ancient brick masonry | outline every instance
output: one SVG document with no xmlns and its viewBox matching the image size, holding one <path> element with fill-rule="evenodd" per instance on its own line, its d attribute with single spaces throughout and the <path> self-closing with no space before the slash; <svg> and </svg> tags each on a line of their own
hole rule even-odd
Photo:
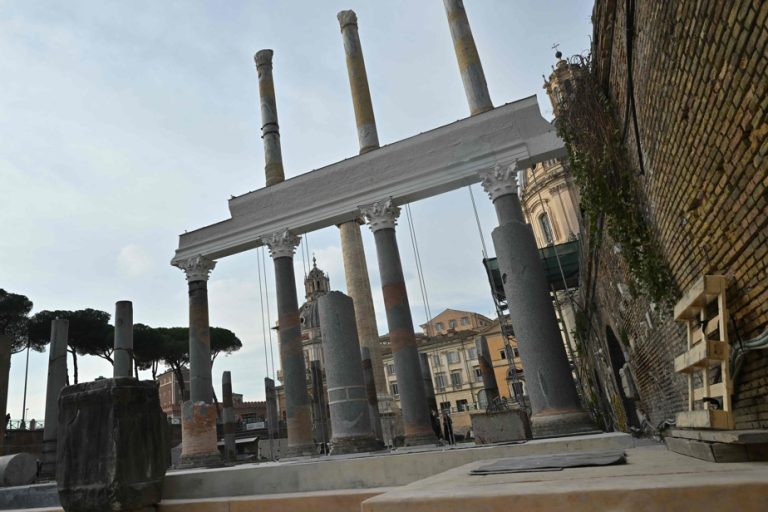
<svg viewBox="0 0 768 512">
<path fill-rule="evenodd" d="M 768 1 L 736 0 L 729 2 L 637 2 L 634 17 L 633 63 L 634 91 L 644 174 L 638 177 L 644 191 L 648 213 L 679 290 L 685 290 L 703 273 L 723 273 L 729 276 L 728 304 L 732 317 L 731 342 L 756 336 L 768 326 L 768 79 Z M 597 292 L 601 320 L 617 332 L 624 332 L 631 347 L 630 354 L 643 406 L 655 423 L 681 408 L 686 392 L 683 379 L 672 373 L 672 358 L 683 350 L 683 331 L 651 310 L 649 301 L 622 298 L 615 285 L 628 279 L 620 257 L 606 246 L 601 253 Z M 597 0 L 594 13 L 594 55 L 599 80 L 608 88 L 623 124 L 628 100 L 625 1 Z M 768 351 L 749 353 L 736 385 L 735 416 L 737 428 L 768 428 Z M 631 121 L 626 145 L 638 173 L 641 166 Z"/>
</svg>

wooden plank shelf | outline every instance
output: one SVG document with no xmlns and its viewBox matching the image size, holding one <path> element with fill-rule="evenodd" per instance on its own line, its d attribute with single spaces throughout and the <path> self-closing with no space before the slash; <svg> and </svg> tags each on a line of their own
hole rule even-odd
<svg viewBox="0 0 768 512">
<path fill-rule="evenodd" d="M 733 420 L 732 415 L 729 411 L 713 409 L 702 409 L 700 410 L 686 411 L 677 413 L 676 422 L 676 427 L 681 428 L 702 428 L 728 430 L 733 428 Z"/>
<path fill-rule="evenodd" d="M 683 296 L 674 309 L 674 316 L 676 320 L 685 321 L 697 319 L 702 309 L 709 303 L 718 298 L 726 289 L 726 278 L 722 275 L 705 275 L 700 278 Z"/>
<path fill-rule="evenodd" d="M 715 365 L 727 360 L 729 356 L 729 349 L 728 344 L 722 341 L 711 340 L 707 340 L 693 346 L 691 349 L 675 358 L 674 365 L 675 372 L 682 373 L 691 373 L 695 371 Z"/>
</svg>

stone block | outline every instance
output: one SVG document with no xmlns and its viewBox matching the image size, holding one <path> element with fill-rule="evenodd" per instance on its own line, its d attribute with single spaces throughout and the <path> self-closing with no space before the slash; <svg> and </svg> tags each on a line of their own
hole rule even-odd
<svg viewBox="0 0 768 512">
<path fill-rule="evenodd" d="M 134 510 L 153 505 L 160 501 L 162 484 L 169 460 L 167 419 L 160 407 L 157 383 L 147 381 L 141 382 L 131 378 L 114 378 L 68 386 L 62 390 L 59 400 L 57 469 L 56 478 L 60 501 L 65 510 L 83 512 L 111 510 L 116 511 Z"/>
<path fill-rule="evenodd" d="M 0 486 L 16 486 L 32 484 L 35 481 L 37 472 L 37 463 L 35 457 L 27 453 L 16 453 L 18 454 L 7 455 L 0 457 Z"/>
<path fill-rule="evenodd" d="M 488 444 L 515 441 L 520 441 L 532 438 L 529 419 L 526 413 L 518 409 L 512 409 L 503 411 L 490 413 L 479 413 L 471 415 L 471 422 L 476 444 Z"/>
</svg>

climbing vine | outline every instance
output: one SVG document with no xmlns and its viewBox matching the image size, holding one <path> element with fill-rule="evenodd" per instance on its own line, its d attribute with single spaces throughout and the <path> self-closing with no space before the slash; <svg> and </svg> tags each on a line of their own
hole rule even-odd
<svg viewBox="0 0 768 512">
<path fill-rule="evenodd" d="M 556 124 L 559 134 L 565 141 L 570 160 L 570 167 L 581 195 L 581 204 L 588 222 L 590 233 L 598 234 L 603 225 L 610 237 L 619 247 L 631 273 L 634 288 L 646 294 L 656 303 L 669 305 L 673 302 L 676 291 L 673 279 L 643 212 L 640 188 L 629 160 L 623 134 L 618 122 L 615 107 L 603 91 L 592 72 L 589 57 L 578 57 L 571 62 L 574 70 L 570 90 L 563 96 L 557 112 Z M 594 243 L 600 236 L 592 236 L 589 243 Z"/>
</svg>

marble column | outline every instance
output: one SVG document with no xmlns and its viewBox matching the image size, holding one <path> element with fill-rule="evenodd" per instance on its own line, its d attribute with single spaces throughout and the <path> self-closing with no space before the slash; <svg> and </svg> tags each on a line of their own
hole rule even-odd
<svg viewBox="0 0 768 512">
<path fill-rule="evenodd" d="M 424 388 L 427 399 L 429 410 L 432 411 L 439 412 L 432 377 L 429 360 L 429 355 L 425 353 L 419 353 L 420 361 L 420 365 L 423 381 Z"/>
<path fill-rule="evenodd" d="M 265 160 L 266 186 L 270 186 L 284 181 L 284 175 L 275 94 L 272 70 L 272 64 L 273 50 L 265 49 L 256 53 L 254 59 L 256 65 L 258 76 L 260 99 L 260 106 L 262 121 L 262 136 L 264 148 Z"/>
<path fill-rule="evenodd" d="M 185 271 L 188 283 L 189 305 L 189 346 L 190 400 L 182 402 L 182 443 L 181 466 L 188 467 L 216 464 L 222 462 L 217 446 L 216 425 L 217 411 L 213 403 L 210 346 L 210 333 L 207 291 L 207 283 L 210 272 L 214 269 L 216 262 L 200 255 L 174 264 Z"/>
<path fill-rule="evenodd" d="M 532 410 L 531 421 L 534 438 L 573 434 L 595 430 L 590 417 L 581 407 L 555 314 L 539 252 L 530 225 L 526 224 L 517 193 L 517 166 L 499 166 L 481 173 L 482 185 L 494 203 L 500 225 L 493 231 L 492 235 L 511 320 L 518 343 L 518 349 L 525 374 L 525 380 Z"/>
<path fill-rule="evenodd" d="M 475 341 L 479 366 L 482 376 L 483 384 L 483 388 L 485 392 L 486 401 L 490 403 L 499 397 L 499 392 L 487 339 L 483 336 L 478 336 Z M 514 357 L 512 360 L 514 368 Z"/>
<path fill-rule="evenodd" d="M 391 410 L 393 401 L 389 394 L 388 386 L 384 373 L 376 319 L 364 250 L 360 229 L 360 219 L 339 225 L 347 292 L 353 300 L 359 341 L 361 346 L 367 349 L 369 354 L 373 378 L 367 385 L 376 387 L 368 390 L 369 396 L 376 400 L 375 415 L 372 419 L 377 436 L 381 440 L 381 429 L 379 411 L 379 400 L 387 411 Z M 363 54 L 358 33 L 357 17 L 353 10 L 345 10 L 337 14 L 342 36 L 361 155 L 379 147 L 379 143 Z"/>
<path fill-rule="evenodd" d="M 56 472 L 56 462 L 58 427 L 58 400 L 61 390 L 65 387 L 67 378 L 67 353 L 69 320 L 56 318 L 51 325 L 51 339 L 49 347 L 49 362 L 46 395 L 46 403 L 40 475 L 42 479 L 53 478 Z"/>
<path fill-rule="evenodd" d="M 232 392 L 231 371 L 224 371 L 222 377 L 223 422 L 224 444 L 224 459 L 229 462 L 235 462 L 237 457 L 236 455 L 235 432 L 235 421 L 233 399 Z"/>
<path fill-rule="evenodd" d="M 445 7 L 455 51 L 471 115 L 475 115 L 488 111 L 493 108 L 483 70 L 464 6 L 463 0 L 444 0 Z"/>
<path fill-rule="evenodd" d="M 396 219 L 399 215 L 399 208 L 393 205 L 390 198 L 361 208 L 374 234 L 377 251 L 378 261 L 392 351 L 401 401 L 406 445 L 430 444 L 437 441 L 432 428 L 427 400 L 424 389 L 414 329 L 395 232 Z"/>
<path fill-rule="evenodd" d="M 339 291 L 332 291 L 318 298 L 319 316 L 325 366 L 328 403 L 330 411 L 332 436 L 331 443 L 334 454 L 364 452 L 380 449 L 382 445 L 374 437 L 371 425 L 363 373 L 359 342 L 357 336 L 353 300 Z"/>
<path fill-rule="evenodd" d="M 262 240 L 268 247 L 274 264 L 278 314 L 278 335 L 285 396 L 288 443 L 286 456 L 315 455 L 312 431 L 311 406 L 307 390 L 306 371 L 300 328 L 299 311 L 293 262 L 293 255 L 301 239 L 286 229 Z"/>
<path fill-rule="evenodd" d="M 131 301 L 117 301 L 115 311 L 114 342 L 114 358 L 113 375 L 115 378 L 122 377 L 133 377 L 133 313 Z"/>
</svg>

